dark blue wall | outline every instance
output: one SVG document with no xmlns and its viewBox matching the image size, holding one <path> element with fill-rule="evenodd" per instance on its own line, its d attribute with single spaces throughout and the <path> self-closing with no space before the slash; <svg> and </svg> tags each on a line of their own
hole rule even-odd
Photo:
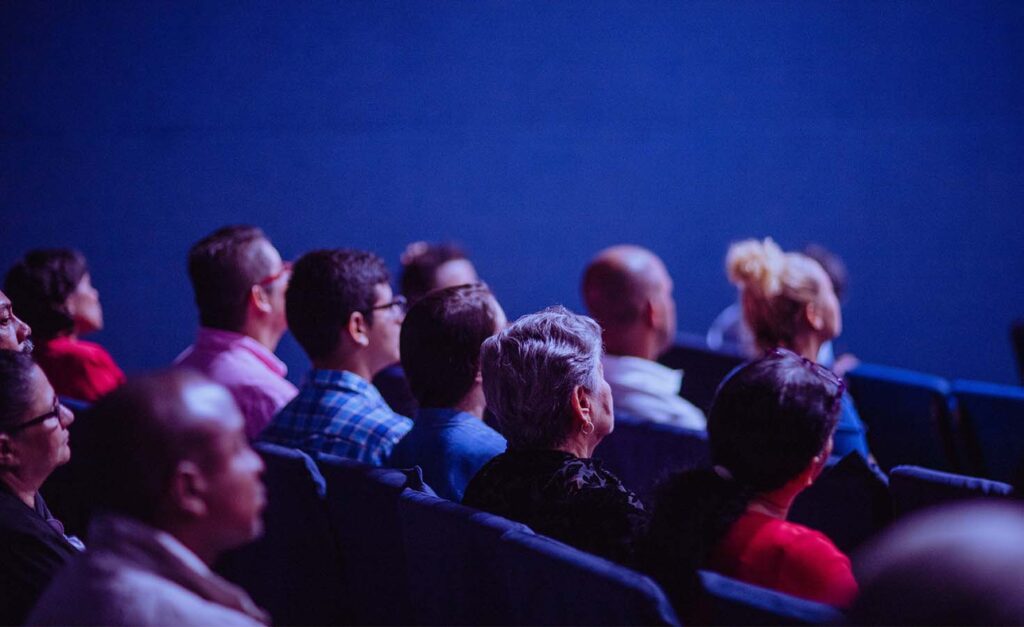
<svg viewBox="0 0 1024 627">
<path fill-rule="evenodd" d="M 974 2 L 401 2 L 4 2 L 0 8 L 0 260 L 4 267 L 30 246 L 75 244 L 89 256 L 106 306 L 108 329 L 98 336 L 129 371 L 164 364 L 189 342 L 196 322 L 183 262 L 190 242 L 223 223 L 242 221 L 263 225 L 287 257 L 324 245 L 374 249 L 394 264 L 406 241 L 455 238 L 467 245 L 513 317 L 558 301 L 579 308 L 578 277 L 587 258 L 600 247 L 623 240 L 645 244 L 663 256 L 676 280 L 681 329 L 701 331 L 734 296 L 721 268 L 726 246 L 737 237 L 771 235 L 789 248 L 818 240 L 846 257 L 853 279 L 842 346 L 869 360 L 956 376 L 1012 381 L 1015 376 L 1006 325 L 1024 310 L 1024 3 Z M 280 350 L 297 375 L 305 366 L 291 339 Z"/>
</svg>

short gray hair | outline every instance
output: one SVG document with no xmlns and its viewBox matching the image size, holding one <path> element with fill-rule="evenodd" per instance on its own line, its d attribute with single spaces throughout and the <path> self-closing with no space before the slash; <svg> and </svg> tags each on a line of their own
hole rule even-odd
<svg viewBox="0 0 1024 627">
<path fill-rule="evenodd" d="M 520 318 L 512 325 L 486 340 L 481 347 L 481 367 L 486 400 L 511 448 L 528 449 L 552 449 L 564 442 L 569 435 L 572 423 L 570 409 L 572 393 L 578 385 L 593 393 L 601 385 L 600 362 L 602 353 L 601 328 L 591 317 L 575 314 L 560 305 Z"/>
</svg>

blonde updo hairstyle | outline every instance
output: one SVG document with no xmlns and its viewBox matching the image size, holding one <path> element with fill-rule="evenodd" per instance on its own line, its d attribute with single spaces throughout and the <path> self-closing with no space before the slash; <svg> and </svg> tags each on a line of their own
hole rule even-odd
<svg viewBox="0 0 1024 627">
<path fill-rule="evenodd" d="M 726 257 L 726 270 L 730 281 L 739 288 L 744 318 L 754 335 L 758 347 L 765 351 L 778 347 L 793 347 L 798 336 L 805 327 L 804 307 L 820 298 L 822 276 L 828 277 L 818 262 L 800 253 L 785 253 L 770 237 L 763 240 L 750 239 L 731 244 Z"/>
</svg>

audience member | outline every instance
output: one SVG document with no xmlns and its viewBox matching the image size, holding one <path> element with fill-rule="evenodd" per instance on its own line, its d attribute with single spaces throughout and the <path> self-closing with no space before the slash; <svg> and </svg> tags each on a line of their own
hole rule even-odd
<svg viewBox="0 0 1024 627">
<path fill-rule="evenodd" d="M 0 291 L 0 350 L 6 350 L 22 352 L 28 354 L 32 353 L 34 347 L 31 338 L 31 328 L 16 316 L 11 302 L 4 292 Z"/>
<path fill-rule="evenodd" d="M 0 625 L 22 624 L 31 608 L 57 571 L 82 545 L 77 539 L 65 537 L 60 523 L 53 517 L 39 492 L 40 487 L 55 468 L 70 458 L 68 426 L 75 420 L 72 412 L 61 405 L 45 374 L 26 354 L 0 349 Z"/>
<path fill-rule="evenodd" d="M 851 611 L 851 625 L 1024 625 L 1024 582 L 1021 575 L 1021 564 L 1024 559 L 1024 511 L 1016 504 L 973 502 L 923 512 L 898 523 L 858 552 L 856 561 L 858 578 L 862 583 L 861 593 Z"/>
<path fill-rule="evenodd" d="M 484 284 L 473 284 L 435 290 L 422 298 L 410 308 L 401 329 L 400 340 L 401 363 L 420 407 L 411 431 L 396 446 L 391 464 L 397 467 L 421 466 L 426 481 L 440 496 L 460 502 L 467 483 L 487 461 L 506 450 L 506 440 L 483 421 L 485 402 L 480 367 L 480 349 L 482 342 L 506 326 L 505 313 Z"/>
<path fill-rule="evenodd" d="M 95 401 L 124 382 L 124 374 L 107 351 L 98 344 L 81 340 L 79 337 L 103 329 L 103 314 L 98 291 L 93 287 L 86 260 L 80 252 L 70 249 L 43 249 L 30 251 L 10 269 L 5 279 L 4 290 L 10 297 L 20 315 L 31 325 L 37 345 L 34 356 L 59 395 L 83 401 Z"/>
<path fill-rule="evenodd" d="M 591 458 L 594 449 L 614 427 L 612 394 L 602 375 L 600 329 L 596 322 L 558 306 L 523 317 L 482 344 L 481 363 L 485 398 L 508 442 L 508 450 L 486 463 L 466 487 L 463 503 L 525 524 L 538 532 L 599 555 L 624 563 L 631 563 L 634 539 L 648 518 L 640 501 L 616 477 Z"/>
<path fill-rule="evenodd" d="M 669 479 L 660 487 L 648 535 L 640 546 L 641 561 L 684 613 L 693 610 L 699 569 L 709 569 L 746 582 L 837 606 L 848 606 L 858 592 L 849 561 L 823 534 L 785 520 L 794 498 L 814 481 L 829 458 L 844 385 L 832 372 L 789 351 L 778 348 L 761 358 L 743 365 L 722 383 L 711 409 L 708 426 L 713 468 L 684 472 Z"/>
<path fill-rule="evenodd" d="M 291 269 L 260 229 L 250 226 L 229 226 L 219 229 L 196 243 L 189 252 L 188 269 L 199 314 L 200 327 L 196 341 L 175 360 L 175 366 L 195 369 L 228 389 L 238 405 L 246 422 L 246 434 L 251 439 L 255 438 L 282 407 L 296 395 L 298 389 L 284 378 L 287 372 L 286 365 L 273 353 L 287 328 L 285 313 L 285 293 Z"/>
<path fill-rule="evenodd" d="M 683 371 L 669 369 L 654 360 L 672 345 L 676 330 L 676 307 L 672 292 L 673 283 L 662 261 L 650 251 L 637 246 L 621 245 L 602 250 L 590 263 L 584 273 L 582 285 L 583 297 L 589 312 L 602 327 L 606 353 L 602 359 L 605 378 L 610 385 L 617 410 L 634 417 L 673 424 L 692 429 L 704 429 L 706 422 L 703 412 L 679 395 L 683 377 Z"/>
<path fill-rule="evenodd" d="M 727 256 L 726 265 L 730 280 L 739 288 L 744 318 L 754 335 L 757 346 L 763 352 L 778 347 L 786 348 L 812 361 L 817 359 L 821 345 L 839 335 L 842 329 L 841 309 L 830 279 L 819 263 L 801 253 L 785 253 L 768 237 L 765 241 L 747 240 L 731 245 Z M 841 458 L 854 450 L 869 460 L 866 430 L 848 393 L 843 396 L 839 424 L 835 434 L 834 455 Z"/>
<path fill-rule="evenodd" d="M 296 262 L 287 297 L 287 319 L 292 332 L 311 360 L 313 367 L 296 398 L 281 410 L 261 436 L 266 441 L 303 450 L 311 454 L 328 453 L 375 465 L 386 464 L 397 442 L 412 428 L 412 420 L 393 412 L 370 381 L 377 372 L 399 359 L 399 335 L 405 307 L 404 297 L 393 297 L 387 270 L 382 260 L 372 253 L 341 249 L 313 251 Z"/>
<path fill-rule="evenodd" d="M 192 371 L 173 371 L 134 379 L 101 401 L 90 415 L 90 432 L 78 450 L 87 461 L 82 469 L 95 509 L 89 533 L 90 549 L 70 562 L 57 576 L 35 606 L 29 623 L 47 625 L 259 625 L 269 621 L 243 591 L 214 574 L 209 567 L 221 553 L 254 539 L 261 531 L 265 492 L 260 478 L 264 463 L 249 446 L 244 431 L 244 420 L 227 390 Z"/>
<path fill-rule="evenodd" d="M 401 294 L 408 300 L 409 304 L 413 304 L 432 290 L 479 282 L 475 269 L 462 250 L 453 244 L 432 244 L 422 241 L 410 243 L 401 257 L 402 271 L 399 282 Z M 373 382 L 391 408 L 400 415 L 413 416 L 417 414 L 418 404 L 410 388 L 401 364 L 395 363 L 382 370 L 374 377 Z"/>
</svg>

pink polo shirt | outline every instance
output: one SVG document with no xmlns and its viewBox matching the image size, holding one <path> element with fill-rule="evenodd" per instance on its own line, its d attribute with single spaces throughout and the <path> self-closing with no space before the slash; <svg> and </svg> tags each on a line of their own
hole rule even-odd
<svg viewBox="0 0 1024 627">
<path fill-rule="evenodd" d="M 287 372 L 286 365 L 264 346 L 252 338 L 238 333 L 216 329 L 200 327 L 196 342 L 177 357 L 173 366 L 194 369 L 226 387 L 233 395 L 246 421 L 246 435 L 253 440 L 270 421 L 276 412 L 298 394 L 296 387 L 284 378 Z"/>
</svg>

